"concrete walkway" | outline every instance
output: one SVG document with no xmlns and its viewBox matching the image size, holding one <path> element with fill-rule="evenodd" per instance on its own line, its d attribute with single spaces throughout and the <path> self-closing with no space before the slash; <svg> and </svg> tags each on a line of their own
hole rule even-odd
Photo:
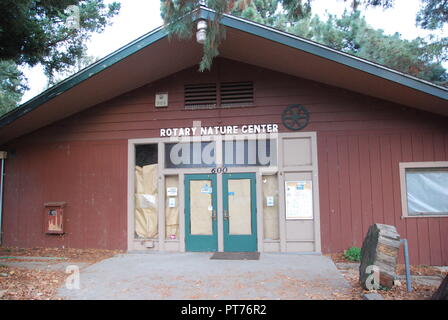
<svg viewBox="0 0 448 320">
<path fill-rule="evenodd" d="M 69 262 L 68 262 L 63 259 L 46 258 L 38 257 L 17 257 L 19 261 L 12 260 L 0 259 L 0 265 L 11 267 L 23 268 L 40 270 L 53 271 L 60 271 L 65 272 L 67 268 L 74 264 Z M 89 265 L 88 263 L 77 263 L 78 268 L 81 269 Z M 32 261 L 26 261 L 31 259 Z M 35 262 L 34 260 L 39 260 Z"/>
<path fill-rule="evenodd" d="M 295 299 L 336 299 L 349 291 L 350 286 L 329 258 L 319 255 L 262 253 L 258 261 L 248 261 L 209 260 L 211 253 L 159 253 L 127 254 L 119 255 L 90 266 L 80 272 L 80 289 L 71 289 L 61 288 L 58 292 L 58 296 L 67 299 L 187 299 Z"/>
</svg>

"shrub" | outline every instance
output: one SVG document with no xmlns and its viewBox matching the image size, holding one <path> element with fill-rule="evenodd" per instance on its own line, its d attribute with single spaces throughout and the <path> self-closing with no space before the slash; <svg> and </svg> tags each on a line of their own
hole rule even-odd
<svg viewBox="0 0 448 320">
<path fill-rule="evenodd" d="M 360 262 L 361 258 L 361 248 L 357 247 L 351 247 L 344 252 L 344 257 L 350 261 L 359 262 Z"/>
</svg>

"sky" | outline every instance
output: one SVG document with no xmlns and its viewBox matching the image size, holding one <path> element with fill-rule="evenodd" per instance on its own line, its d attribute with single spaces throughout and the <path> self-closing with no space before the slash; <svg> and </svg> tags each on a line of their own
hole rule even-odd
<svg viewBox="0 0 448 320">
<path fill-rule="evenodd" d="M 103 33 L 99 34 L 94 34 L 87 45 L 88 49 L 88 54 L 96 57 L 101 58 L 118 49 L 142 35 L 162 25 L 162 20 L 160 16 L 160 0 L 115 0 L 121 3 L 121 9 L 119 14 L 112 19 L 113 24 L 107 27 Z M 393 9 L 371 8 L 363 11 L 367 21 L 370 25 L 378 29 L 382 29 L 388 34 L 399 32 L 403 38 L 412 39 L 418 36 L 423 37 L 429 35 L 429 31 L 420 29 L 415 26 L 415 18 L 420 6 L 420 0 L 396 0 Z M 45 90 L 47 81 L 42 68 L 38 66 L 33 68 L 22 68 L 28 80 L 28 85 L 30 88 L 24 95 L 22 99 L 22 103 L 30 99 Z M 314 14 L 317 14 L 323 17 L 328 13 L 341 15 L 345 8 L 349 8 L 349 4 L 343 0 L 314 0 L 312 8 Z M 439 33 L 448 34 L 448 26 L 446 28 Z M 115 1 L 113 0 L 105 0 L 106 4 Z"/>
</svg>

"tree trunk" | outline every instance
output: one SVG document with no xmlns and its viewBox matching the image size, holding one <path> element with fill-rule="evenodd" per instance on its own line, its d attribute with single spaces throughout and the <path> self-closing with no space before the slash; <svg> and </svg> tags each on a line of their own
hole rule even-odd
<svg viewBox="0 0 448 320">
<path fill-rule="evenodd" d="M 360 284 L 365 290 L 378 289 L 382 286 L 386 288 L 392 288 L 396 277 L 396 270 L 397 260 L 400 244 L 400 237 L 394 226 L 379 224 L 374 224 L 369 229 L 362 246 L 361 253 L 361 262 L 359 270 L 360 274 Z"/>
<path fill-rule="evenodd" d="M 448 276 L 447 274 L 438 289 L 434 294 L 431 299 L 434 300 L 448 300 Z"/>
</svg>

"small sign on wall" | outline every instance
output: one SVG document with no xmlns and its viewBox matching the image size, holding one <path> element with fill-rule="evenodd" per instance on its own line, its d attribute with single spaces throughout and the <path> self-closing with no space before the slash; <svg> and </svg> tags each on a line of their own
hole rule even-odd
<svg viewBox="0 0 448 320">
<path fill-rule="evenodd" d="M 177 196 L 177 187 L 167 187 L 167 196 Z"/>
<path fill-rule="evenodd" d="M 313 219 L 313 207 L 312 184 L 312 180 L 303 180 L 301 181 L 286 181 L 285 184 L 286 206 L 286 219 Z"/>
<path fill-rule="evenodd" d="M 172 197 L 168 198 L 168 207 L 171 208 L 175 208 L 176 206 L 176 198 Z"/>
<path fill-rule="evenodd" d="M 155 107 L 167 107 L 168 105 L 168 93 L 156 93 L 155 98 Z"/>
</svg>

